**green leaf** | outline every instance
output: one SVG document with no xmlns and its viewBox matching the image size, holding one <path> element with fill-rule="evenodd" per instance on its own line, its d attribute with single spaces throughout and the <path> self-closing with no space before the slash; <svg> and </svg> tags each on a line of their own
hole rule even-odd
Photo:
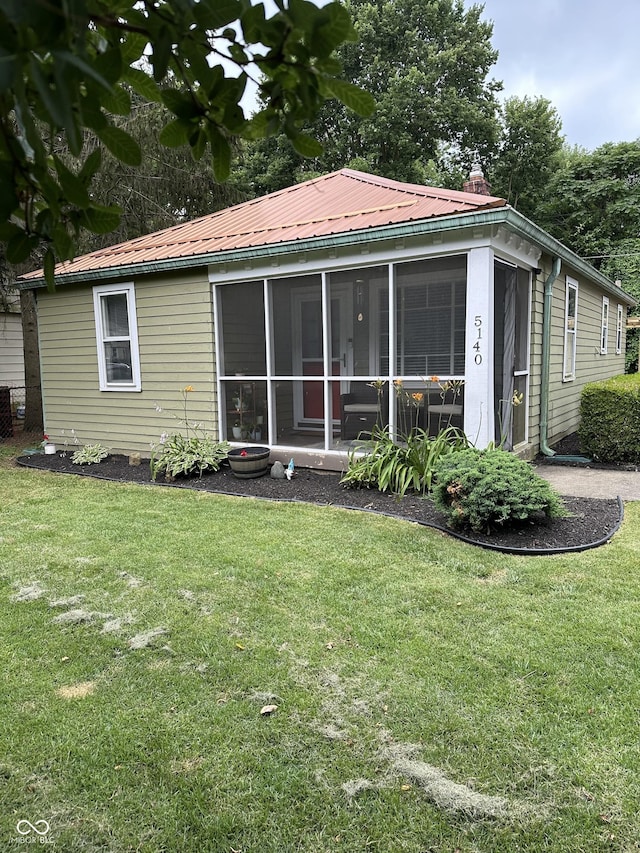
<svg viewBox="0 0 640 853">
<path fill-rule="evenodd" d="M 39 61 L 33 56 L 29 56 L 29 73 L 44 106 L 51 119 L 52 123 L 59 128 L 64 127 L 66 119 L 66 94 L 51 88 L 49 80 L 45 75 Z"/>
<path fill-rule="evenodd" d="M 122 78 L 127 82 L 136 93 L 146 100 L 158 103 L 161 102 L 161 93 L 159 88 L 152 78 L 143 71 L 137 68 L 132 67 L 125 70 Z"/>
<path fill-rule="evenodd" d="M 58 71 L 63 71 L 66 64 L 73 65 L 81 72 L 82 76 L 91 78 L 106 90 L 110 90 L 111 86 L 108 80 L 92 66 L 79 56 L 69 51 L 59 51 L 53 50 L 51 53 L 54 60 L 54 66 Z M 119 61 L 119 57 L 111 60 L 114 62 Z M 106 66 L 112 74 L 112 69 Z M 118 79 L 119 75 L 114 79 Z"/>
<path fill-rule="evenodd" d="M 11 54 L 5 49 L 0 47 L 0 91 L 4 92 L 10 89 L 16 70 L 16 59 L 15 55 Z"/>
<path fill-rule="evenodd" d="M 108 94 L 102 98 L 102 106 L 111 113 L 124 116 L 130 115 L 131 109 L 131 99 L 129 93 L 122 86 L 117 86 Z"/>
<path fill-rule="evenodd" d="M 59 224 L 54 228 L 53 237 L 53 246 L 58 260 L 66 260 L 73 257 L 75 247 L 72 239 L 63 224 Z"/>
<path fill-rule="evenodd" d="M 172 53 L 172 45 L 170 32 L 168 32 L 166 28 L 162 28 L 154 40 L 153 43 L 152 64 L 154 73 L 154 81 L 159 82 L 165 78 Z"/>
<path fill-rule="evenodd" d="M 181 119 L 175 119 L 167 124 L 161 131 L 159 135 L 159 142 L 163 145 L 170 148 L 180 147 L 188 142 L 189 135 L 193 130 L 193 126 L 189 123 Z"/>
<path fill-rule="evenodd" d="M 89 230 L 97 234 L 107 233 L 115 229 L 119 225 L 121 216 L 121 208 L 114 206 L 106 207 L 98 205 L 91 205 L 83 214 L 80 221 Z"/>
<path fill-rule="evenodd" d="M 94 175 L 98 172 L 102 161 L 102 150 L 97 146 L 87 157 L 83 165 L 78 174 L 78 177 L 84 182 L 85 186 L 89 184 Z"/>
<path fill-rule="evenodd" d="M 201 27 L 208 29 L 218 29 L 227 25 L 233 22 L 239 18 L 242 11 L 242 4 L 237 0 L 200 0 L 202 1 L 194 6 L 194 17 Z"/>
<path fill-rule="evenodd" d="M 161 95 L 162 101 L 169 110 L 180 119 L 190 119 L 199 116 L 200 112 L 197 104 L 191 96 L 180 92 L 175 89 L 168 88 L 162 90 Z"/>
<path fill-rule="evenodd" d="M 291 137 L 291 142 L 295 150 L 304 157 L 309 158 L 313 158 L 321 156 L 323 152 L 323 147 L 316 139 L 306 134 L 301 133 Z"/>
<path fill-rule="evenodd" d="M 18 206 L 18 201 L 13 172 L 9 163 L 2 162 L 0 165 L 0 223 L 8 220 Z M 7 239 L 1 237 L 0 239 Z"/>
<path fill-rule="evenodd" d="M 44 272 L 48 290 L 51 291 L 55 290 L 54 275 L 56 261 L 55 254 L 50 246 L 45 253 L 43 264 Z"/>
<path fill-rule="evenodd" d="M 265 26 L 265 13 L 263 4 L 261 3 L 255 6 L 251 6 L 243 12 L 240 18 L 243 33 L 246 43 L 259 43 Z"/>
<path fill-rule="evenodd" d="M 121 129 L 108 124 L 107 126 L 97 132 L 99 138 L 116 158 L 127 165 L 136 166 L 140 165 L 142 159 L 142 155 L 140 147 L 136 141 L 127 133 Z"/>
<path fill-rule="evenodd" d="M 121 51 L 122 61 L 124 66 L 130 66 L 141 57 L 149 40 L 144 35 L 137 33 L 128 33 L 124 42 L 121 46 Z M 133 69 L 137 71 L 138 69 Z"/>
<path fill-rule="evenodd" d="M 344 105 L 359 115 L 364 116 L 369 116 L 376 110 L 376 102 L 374 98 L 370 93 L 347 81 L 336 78 L 322 78 L 322 87 L 329 93 L 340 100 Z"/>
<path fill-rule="evenodd" d="M 22 230 L 18 225 L 13 222 L 7 221 L 0 221 L 0 241 L 7 243 L 15 236 L 23 232 Z"/>
<path fill-rule="evenodd" d="M 72 204 L 82 209 L 88 207 L 90 203 L 89 195 L 82 180 L 71 172 L 58 156 L 54 154 L 54 162 L 61 188 L 68 201 Z"/>
<path fill-rule="evenodd" d="M 12 264 L 19 264 L 27 260 L 32 251 L 37 247 L 39 240 L 37 236 L 27 234 L 21 230 L 20 233 L 13 236 L 7 244 L 6 251 L 6 257 L 8 262 Z"/>
<path fill-rule="evenodd" d="M 310 50 L 318 57 L 328 57 L 338 45 L 346 39 L 353 40 L 354 33 L 349 14 L 345 8 L 339 3 L 333 2 L 321 8 L 313 27 L 313 31 L 309 43 Z"/>
<path fill-rule="evenodd" d="M 195 136 L 190 142 L 192 155 L 195 161 L 197 161 L 201 159 L 205 151 L 207 142 L 207 138 L 206 133 L 201 129 L 199 129 Z"/>
<path fill-rule="evenodd" d="M 121 51 L 119 47 L 113 47 L 102 53 L 98 53 L 93 62 L 93 67 L 97 75 L 111 86 L 115 85 L 121 79 L 123 68 L 123 61 Z"/>
<path fill-rule="evenodd" d="M 207 130 L 212 153 L 213 170 L 216 180 L 223 181 L 227 179 L 230 173 L 231 159 L 231 149 L 228 141 L 214 125 L 209 125 Z"/>
</svg>

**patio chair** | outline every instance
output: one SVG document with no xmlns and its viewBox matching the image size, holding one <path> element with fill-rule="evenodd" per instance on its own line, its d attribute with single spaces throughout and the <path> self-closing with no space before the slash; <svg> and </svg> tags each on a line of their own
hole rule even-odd
<svg viewBox="0 0 640 853">
<path fill-rule="evenodd" d="M 386 391 L 386 385 L 379 398 L 378 390 L 366 382 L 351 382 L 349 393 L 341 394 L 340 400 L 341 408 L 341 440 L 355 439 L 362 433 L 371 433 L 375 425 L 381 426 L 386 422 L 385 407 L 388 407 Z"/>
</svg>

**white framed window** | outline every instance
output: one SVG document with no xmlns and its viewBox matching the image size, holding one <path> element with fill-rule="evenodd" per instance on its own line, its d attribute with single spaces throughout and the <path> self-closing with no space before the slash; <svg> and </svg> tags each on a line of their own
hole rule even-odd
<svg viewBox="0 0 640 853">
<path fill-rule="evenodd" d="M 124 284 L 96 286 L 93 290 L 100 391 L 141 391 L 141 385 L 134 286 L 132 282 Z"/>
<path fill-rule="evenodd" d="M 617 307 L 616 332 L 616 354 L 620 354 L 622 351 L 622 342 L 623 320 L 623 308 L 622 304 L 618 304 Z"/>
<path fill-rule="evenodd" d="M 608 348 L 608 337 L 609 315 L 609 298 L 603 295 L 602 302 L 601 335 L 601 354 L 607 354 Z"/>
<path fill-rule="evenodd" d="M 577 326 L 578 294 L 578 282 L 567 276 L 566 281 L 565 308 L 563 381 L 569 381 L 575 379 L 576 361 Z"/>
</svg>

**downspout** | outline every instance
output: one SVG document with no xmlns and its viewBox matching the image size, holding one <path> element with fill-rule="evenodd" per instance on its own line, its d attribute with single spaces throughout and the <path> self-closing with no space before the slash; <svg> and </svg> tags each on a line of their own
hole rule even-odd
<svg viewBox="0 0 640 853">
<path fill-rule="evenodd" d="M 550 356 L 551 348 L 551 314 L 553 286 L 559 275 L 562 261 L 559 257 L 554 257 L 551 272 L 545 283 L 544 295 L 542 343 L 541 401 L 540 406 L 540 452 L 546 456 L 553 457 L 556 453 L 548 446 L 548 417 L 549 395 Z"/>
</svg>

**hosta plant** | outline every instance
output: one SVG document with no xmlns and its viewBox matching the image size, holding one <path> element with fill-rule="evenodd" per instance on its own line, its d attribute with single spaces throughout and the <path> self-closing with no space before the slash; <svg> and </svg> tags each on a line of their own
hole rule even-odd
<svg viewBox="0 0 640 853">
<path fill-rule="evenodd" d="M 106 458 L 109 454 L 109 449 L 100 444 L 95 444 L 87 445 L 75 451 L 72 455 L 71 460 L 74 464 L 83 465 L 97 464 Z"/>
<path fill-rule="evenodd" d="M 168 480 L 180 475 L 192 475 L 197 474 L 200 478 L 203 473 L 217 471 L 227 456 L 230 446 L 227 442 L 220 442 L 207 435 L 185 436 L 179 433 L 174 433 L 166 438 L 152 449 L 150 464 L 152 479 L 156 480 L 158 474 L 163 473 Z"/>
<path fill-rule="evenodd" d="M 160 473 L 164 473 L 166 479 L 170 480 L 180 475 L 197 475 L 201 477 L 204 473 L 217 471 L 227 456 L 230 446 L 227 442 L 220 442 L 211 437 L 198 422 L 191 421 L 188 415 L 188 401 L 195 388 L 189 383 L 181 390 L 183 414 L 180 418 L 169 412 L 172 417 L 184 425 L 185 433 L 175 432 L 170 435 L 163 432 L 158 443 L 152 446 L 150 464 L 151 474 L 154 481 Z M 161 413 L 163 409 L 156 404 L 156 412 Z"/>
</svg>

